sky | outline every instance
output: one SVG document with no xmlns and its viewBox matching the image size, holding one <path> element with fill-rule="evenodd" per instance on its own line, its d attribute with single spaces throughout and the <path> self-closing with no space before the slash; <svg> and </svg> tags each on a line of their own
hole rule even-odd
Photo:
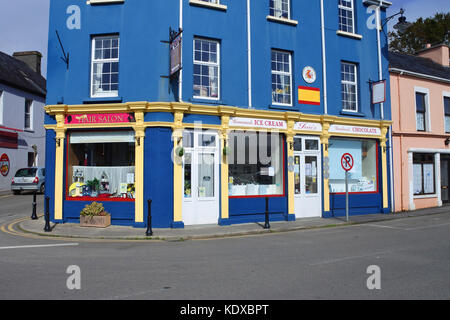
<svg viewBox="0 0 450 320">
<path fill-rule="evenodd" d="M 42 65 L 42 74 L 46 77 L 47 59 L 47 48 L 48 32 L 49 0 L 16 0 L 10 1 L 4 0 L 0 0 L 0 51 L 4 52 L 11 55 L 14 51 L 38 51 L 43 54 Z M 414 22 L 420 17 L 431 17 L 437 12 L 450 12 L 450 0 L 388 0 L 394 4 L 388 10 L 389 16 L 399 12 L 400 8 L 404 8 L 406 17 L 409 22 Z M 389 29 L 398 21 L 395 17 L 389 24 Z M 327 1 L 335 1 L 333 0 L 324 0 Z"/>
</svg>

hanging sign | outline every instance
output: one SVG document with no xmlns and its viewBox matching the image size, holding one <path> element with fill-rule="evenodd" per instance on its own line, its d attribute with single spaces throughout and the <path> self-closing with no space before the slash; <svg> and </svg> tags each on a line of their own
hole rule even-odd
<svg viewBox="0 0 450 320">
<path fill-rule="evenodd" d="M 70 115 L 66 116 L 65 120 L 65 124 L 107 124 L 122 123 L 126 123 L 135 122 L 134 115 L 133 113 L 120 113 L 116 114 L 78 114 Z"/>
<path fill-rule="evenodd" d="M 372 104 L 377 104 L 384 103 L 386 100 L 386 80 L 376 82 L 372 82 Z"/>
<path fill-rule="evenodd" d="M 0 171 L 1 175 L 5 177 L 9 174 L 10 168 L 10 163 L 9 158 L 7 154 L 2 154 L 2 156 L 0 158 Z"/>
<path fill-rule="evenodd" d="M 176 73 L 182 69 L 181 57 L 182 41 L 182 37 L 180 32 L 172 42 L 171 40 L 170 47 L 170 76 L 172 76 Z"/>
<path fill-rule="evenodd" d="M 311 84 L 315 82 L 317 78 L 317 75 L 315 69 L 310 66 L 306 66 L 303 70 L 302 74 L 303 76 L 304 81 L 309 84 Z"/>
<path fill-rule="evenodd" d="M 275 129 L 287 129 L 287 125 L 286 121 L 280 120 L 257 119 L 253 118 L 248 118 L 232 117 L 231 119 L 230 117 L 229 125 L 235 127 L 247 127 L 254 128 Z"/>
</svg>

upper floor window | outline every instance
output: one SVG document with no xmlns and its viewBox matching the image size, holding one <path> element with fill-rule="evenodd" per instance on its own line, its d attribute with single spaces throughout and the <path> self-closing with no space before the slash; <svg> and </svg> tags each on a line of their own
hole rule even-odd
<svg viewBox="0 0 450 320">
<path fill-rule="evenodd" d="M 342 31 L 350 33 L 355 33 L 354 12 L 354 7 L 353 0 L 339 0 L 339 6 L 338 4 L 339 12 L 339 30 Z"/>
<path fill-rule="evenodd" d="M 111 36 L 94 37 L 92 40 L 92 47 L 91 72 L 92 76 L 91 81 L 91 97 L 118 97 L 119 63 L 119 36 L 115 35 Z"/>
<path fill-rule="evenodd" d="M 277 50 L 272 50 L 271 56 L 272 84 L 272 103 L 276 105 L 281 105 L 292 106 L 292 57 L 291 53 Z"/>
<path fill-rule="evenodd" d="M 341 81 L 342 103 L 342 107 L 344 111 L 358 112 L 358 88 L 357 65 L 355 64 L 343 62 L 341 64 Z"/>
<path fill-rule="evenodd" d="M 270 0 L 269 7 L 270 5 L 270 10 L 269 15 L 278 18 L 290 19 L 290 1 L 292 0 Z"/>
<path fill-rule="evenodd" d="M 445 96 L 444 99 L 445 120 L 445 131 L 446 133 L 450 133 L 450 96 Z"/>
<path fill-rule="evenodd" d="M 421 92 L 416 92 L 416 127 L 417 131 L 425 131 L 427 130 L 426 121 L 427 116 L 426 113 L 426 94 Z"/>
<path fill-rule="evenodd" d="M 194 98 L 202 98 L 218 100 L 219 99 L 220 77 L 220 45 L 218 41 L 195 38 L 194 41 L 194 59 L 193 63 L 194 67 L 193 78 L 193 94 Z"/>
<path fill-rule="evenodd" d="M 24 122 L 24 129 L 27 130 L 32 130 L 32 109 L 33 101 L 29 99 L 26 99 L 25 102 Z"/>
</svg>

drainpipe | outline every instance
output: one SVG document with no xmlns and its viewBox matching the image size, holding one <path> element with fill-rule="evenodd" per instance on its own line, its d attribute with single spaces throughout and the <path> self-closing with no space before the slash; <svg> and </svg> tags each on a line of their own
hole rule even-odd
<svg viewBox="0 0 450 320">
<path fill-rule="evenodd" d="M 179 102 L 183 102 L 182 96 L 183 90 L 183 68 L 181 68 L 181 70 L 179 72 L 179 94 L 178 92 L 179 98 Z M 179 0 L 179 27 L 182 31 L 183 29 L 183 0 Z M 183 67 L 183 44 L 181 47 L 181 63 Z M 181 35 L 181 40 L 183 37 L 183 32 Z"/>
<path fill-rule="evenodd" d="M 324 8 L 324 4 L 323 0 L 321 0 L 321 26 L 322 46 L 322 50 L 323 72 L 323 85 L 324 107 L 324 114 L 328 114 L 328 110 L 327 91 L 327 73 L 326 54 L 325 33 Z"/>
<path fill-rule="evenodd" d="M 251 13 L 250 0 L 247 0 L 247 38 L 248 64 L 248 107 L 252 109 L 252 76 L 251 49 Z"/>
</svg>

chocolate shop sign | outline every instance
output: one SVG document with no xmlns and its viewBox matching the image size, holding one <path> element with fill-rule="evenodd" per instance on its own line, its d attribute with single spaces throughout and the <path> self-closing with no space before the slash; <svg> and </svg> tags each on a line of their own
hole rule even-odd
<svg viewBox="0 0 450 320">
<path fill-rule="evenodd" d="M 381 130 L 380 128 L 368 127 L 352 126 L 344 125 L 331 125 L 329 131 L 329 133 L 341 133 L 357 135 L 372 136 L 380 136 L 381 134 Z"/>
</svg>

